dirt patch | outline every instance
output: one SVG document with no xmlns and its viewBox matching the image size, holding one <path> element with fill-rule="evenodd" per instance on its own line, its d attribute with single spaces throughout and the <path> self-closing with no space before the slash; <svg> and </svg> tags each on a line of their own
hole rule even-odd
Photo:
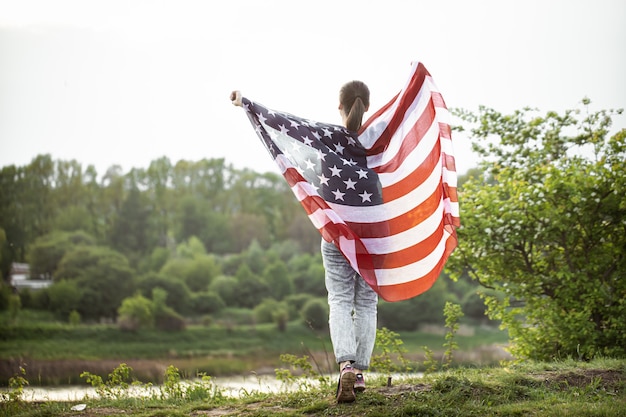
<svg viewBox="0 0 626 417">
<path fill-rule="evenodd" d="M 602 388 L 609 390 L 615 390 L 626 384 L 626 379 L 623 371 L 615 370 L 597 370 L 592 369 L 588 370 L 582 370 L 575 372 L 560 373 L 558 372 L 549 372 L 538 375 L 545 383 L 556 385 L 563 388 L 584 388 L 595 384 Z"/>
</svg>

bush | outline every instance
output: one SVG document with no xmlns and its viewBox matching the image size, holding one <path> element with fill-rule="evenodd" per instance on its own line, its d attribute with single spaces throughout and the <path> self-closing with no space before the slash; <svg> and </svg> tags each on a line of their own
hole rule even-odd
<svg viewBox="0 0 626 417">
<path fill-rule="evenodd" d="M 310 300 L 315 298 L 309 294 L 301 293 L 294 294 L 287 296 L 284 300 L 285 304 L 287 305 L 289 317 L 295 318 L 299 316 L 301 312 L 304 305 Z"/>
<path fill-rule="evenodd" d="M 191 309 L 193 314 L 199 315 L 212 314 L 216 313 L 225 308 L 225 303 L 217 293 L 209 291 L 193 294 L 192 293 L 191 300 Z"/>
<path fill-rule="evenodd" d="M 175 311 L 168 307 L 166 307 L 160 311 L 155 318 L 156 328 L 163 331 L 181 331 L 185 329 L 186 325 L 183 317 Z"/>
<path fill-rule="evenodd" d="M 308 301 L 303 307 L 301 313 L 304 322 L 312 328 L 316 330 L 325 330 L 328 326 L 328 306 L 325 299 L 316 298 Z"/>
<path fill-rule="evenodd" d="M 275 322 L 276 318 L 276 313 L 280 311 L 284 311 L 288 315 L 288 309 L 286 304 L 282 302 L 277 301 L 272 298 L 267 298 L 262 301 L 259 305 L 254 308 L 254 316 L 257 323 L 270 323 Z"/>
</svg>

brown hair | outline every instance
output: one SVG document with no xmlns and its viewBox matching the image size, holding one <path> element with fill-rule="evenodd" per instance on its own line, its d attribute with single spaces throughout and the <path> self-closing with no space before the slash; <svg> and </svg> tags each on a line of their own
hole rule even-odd
<svg viewBox="0 0 626 417">
<path fill-rule="evenodd" d="M 339 101 L 342 107 L 342 111 L 346 117 L 346 128 L 351 131 L 358 131 L 362 124 L 363 116 L 369 106 L 369 90 L 365 83 L 358 81 L 352 81 L 343 85 L 340 90 Z"/>
</svg>

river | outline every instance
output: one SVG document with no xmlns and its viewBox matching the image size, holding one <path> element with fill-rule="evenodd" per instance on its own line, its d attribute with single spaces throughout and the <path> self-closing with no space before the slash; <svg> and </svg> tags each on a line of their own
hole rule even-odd
<svg viewBox="0 0 626 417">
<path fill-rule="evenodd" d="M 239 397 L 251 393 L 266 393 L 292 391 L 300 389 L 303 383 L 316 387 L 320 383 L 314 379 L 297 379 L 295 383 L 287 385 L 273 376 L 261 376 L 217 377 L 211 378 L 211 382 L 225 397 Z M 25 401 L 39 402 L 58 401 L 78 402 L 90 398 L 99 398 L 95 388 L 88 386 L 77 386 L 43 387 L 24 387 L 22 398 Z M 135 397 L 161 395 L 162 386 L 149 386 L 130 387 L 125 394 Z M 392 375 L 393 381 L 404 379 L 405 375 Z M 181 384 L 192 384 L 196 381 L 182 381 Z M 409 375 L 413 377 L 422 377 L 421 373 Z M 6 393 L 8 389 L 2 388 L 0 392 Z M 372 374 L 373 379 L 380 375 Z M 332 375 L 331 378 L 335 379 L 338 375 Z"/>
</svg>

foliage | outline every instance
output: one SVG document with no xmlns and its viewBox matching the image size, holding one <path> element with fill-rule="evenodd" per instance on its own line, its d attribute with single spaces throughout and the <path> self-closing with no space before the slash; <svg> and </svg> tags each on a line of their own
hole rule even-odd
<svg viewBox="0 0 626 417">
<path fill-rule="evenodd" d="M 329 377 L 323 375 L 320 369 L 314 369 L 310 357 L 305 355 L 299 357 L 292 354 L 281 354 L 280 357 L 281 362 L 289 365 L 290 369 L 280 368 L 275 369 L 276 378 L 284 384 L 288 386 L 298 383 L 300 388 L 307 389 L 314 388 L 310 380 L 317 380 L 321 387 L 330 388 L 332 383 Z M 298 372 L 299 376 L 295 376 L 292 371 Z"/>
<path fill-rule="evenodd" d="M 226 306 L 224 302 L 220 296 L 216 293 L 211 291 L 201 292 L 192 294 L 190 302 L 191 302 L 191 307 L 192 313 L 198 315 L 209 314 L 213 314 L 218 312 L 222 310 Z"/>
<path fill-rule="evenodd" d="M 378 372 L 384 374 L 388 377 L 388 384 L 391 385 L 391 373 L 398 371 L 402 371 L 409 372 L 411 369 L 408 363 L 408 359 L 404 355 L 408 350 L 403 346 L 404 342 L 400 339 L 399 334 L 384 327 L 376 331 L 376 341 L 375 348 L 378 353 L 372 354 L 371 363 L 372 368 Z"/>
<path fill-rule="evenodd" d="M 353 404 L 337 404 L 334 399 L 335 385 L 329 379 L 317 385 L 310 383 L 311 377 L 293 377 L 291 387 L 271 394 L 257 390 L 240 390 L 236 396 L 228 397 L 206 374 L 193 381 L 183 381 L 177 368 L 171 366 L 166 369 L 164 378 L 168 383 L 156 388 L 136 380 L 129 386 L 121 380 L 118 387 L 110 386 L 114 395 L 101 399 L 88 399 L 88 415 L 167 416 L 186 416 L 206 413 L 229 416 L 269 416 L 288 417 L 306 415 L 379 416 L 482 416 L 486 417 L 540 415 L 549 417 L 566 416 L 622 416 L 626 403 L 623 362 L 595 361 L 591 363 L 576 362 L 530 363 L 510 367 L 455 369 L 421 377 L 405 376 L 396 387 L 383 387 L 379 378 L 368 379 L 368 388 Z M 0 403 L 0 416 L 52 416 L 68 417 L 78 415 L 63 402 L 23 402 L 17 403 Z M 307 369 L 306 358 L 290 357 L 286 361 Z M 147 395 L 143 397 L 133 396 L 136 391 L 143 388 Z"/>
<path fill-rule="evenodd" d="M 416 330 L 420 324 L 430 323 L 433 324 L 443 324 L 443 311 L 446 301 L 455 301 L 455 296 L 449 291 L 448 284 L 449 280 L 445 277 L 440 277 L 427 293 L 404 301 L 391 303 L 380 301 L 378 307 L 378 320 L 381 326 L 397 330 Z"/>
<path fill-rule="evenodd" d="M 52 279 L 56 271 L 61 260 L 66 253 L 77 246 L 90 246 L 95 244 L 95 240 L 89 235 L 82 231 L 69 232 L 59 231 L 54 231 L 36 239 L 29 248 L 27 255 L 27 259 L 30 266 L 30 272 L 32 277 L 41 277 L 45 279 Z"/>
<path fill-rule="evenodd" d="M 500 320 L 511 336 L 512 351 L 517 357 L 544 359 L 567 357 L 588 359 L 601 355 L 626 357 L 626 273 L 626 202 L 626 129 L 610 135 L 611 119 L 622 111 L 589 111 L 589 100 L 584 99 L 585 110 L 569 110 L 562 114 L 549 112 L 543 117 L 527 108 L 508 115 L 481 106 L 478 115 L 460 111 L 461 117 L 472 125 L 471 136 L 476 140 L 475 149 L 485 158 L 481 166 L 485 175 L 470 178 L 459 191 L 463 219 L 459 234 L 460 245 L 448 265 L 457 276 L 466 273 L 497 293 L 485 296 L 490 317 Z"/>
<path fill-rule="evenodd" d="M 23 366 L 19 366 L 19 372 L 8 379 L 8 391 L 0 393 L 0 406 L 5 403 L 6 410 L 10 413 L 19 408 L 23 400 L 24 388 L 29 385 L 29 381 L 26 378 L 26 371 Z"/>
<path fill-rule="evenodd" d="M 127 390 L 134 380 L 132 376 L 132 368 L 124 363 L 122 363 L 112 371 L 105 380 L 100 376 L 86 371 L 81 373 L 80 377 L 85 379 L 86 383 L 94 387 L 101 398 L 110 399 L 120 398 L 125 395 Z"/>
<path fill-rule="evenodd" d="M 102 317 L 109 318 L 116 318 L 117 310 L 123 299 L 132 294 L 134 285 L 133 272 L 127 260 L 122 254 L 107 247 L 89 246 L 81 246 L 73 249 L 62 258 L 54 278 L 57 282 L 63 280 L 74 281 L 83 292 L 78 310 L 85 319 L 97 320 Z"/>
<path fill-rule="evenodd" d="M 316 330 L 323 330 L 327 328 L 328 324 L 328 307 L 327 303 L 324 299 L 314 298 L 306 302 L 306 303 L 302 308 L 301 314 L 304 321 L 307 324 L 312 328 Z"/>
<path fill-rule="evenodd" d="M 445 349 L 443 361 L 443 365 L 444 369 L 448 368 L 452 363 L 453 359 L 453 352 L 459 348 L 458 344 L 455 339 L 455 336 L 459 328 L 459 320 L 463 315 L 460 305 L 447 302 L 444 308 L 445 323 L 446 331 L 444 347 Z"/>
<path fill-rule="evenodd" d="M 124 299 L 118 310 L 118 323 L 120 327 L 125 330 L 135 331 L 141 328 L 151 328 L 154 324 L 154 309 L 153 302 L 140 294 L 136 294 L 135 296 Z"/>
<path fill-rule="evenodd" d="M 68 316 L 71 311 L 76 311 L 77 307 L 79 309 L 82 292 L 76 281 L 63 280 L 53 283 L 47 290 L 49 301 L 49 309 L 64 318 Z"/>
<path fill-rule="evenodd" d="M 269 286 L 272 296 L 279 301 L 284 299 L 287 296 L 293 293 L 294 289 L 294 284 L 289 275 L 287 267 L 283 261 L 278 260 L 266 267 L 263 273 L 263 279 Z"/>
</svg>

